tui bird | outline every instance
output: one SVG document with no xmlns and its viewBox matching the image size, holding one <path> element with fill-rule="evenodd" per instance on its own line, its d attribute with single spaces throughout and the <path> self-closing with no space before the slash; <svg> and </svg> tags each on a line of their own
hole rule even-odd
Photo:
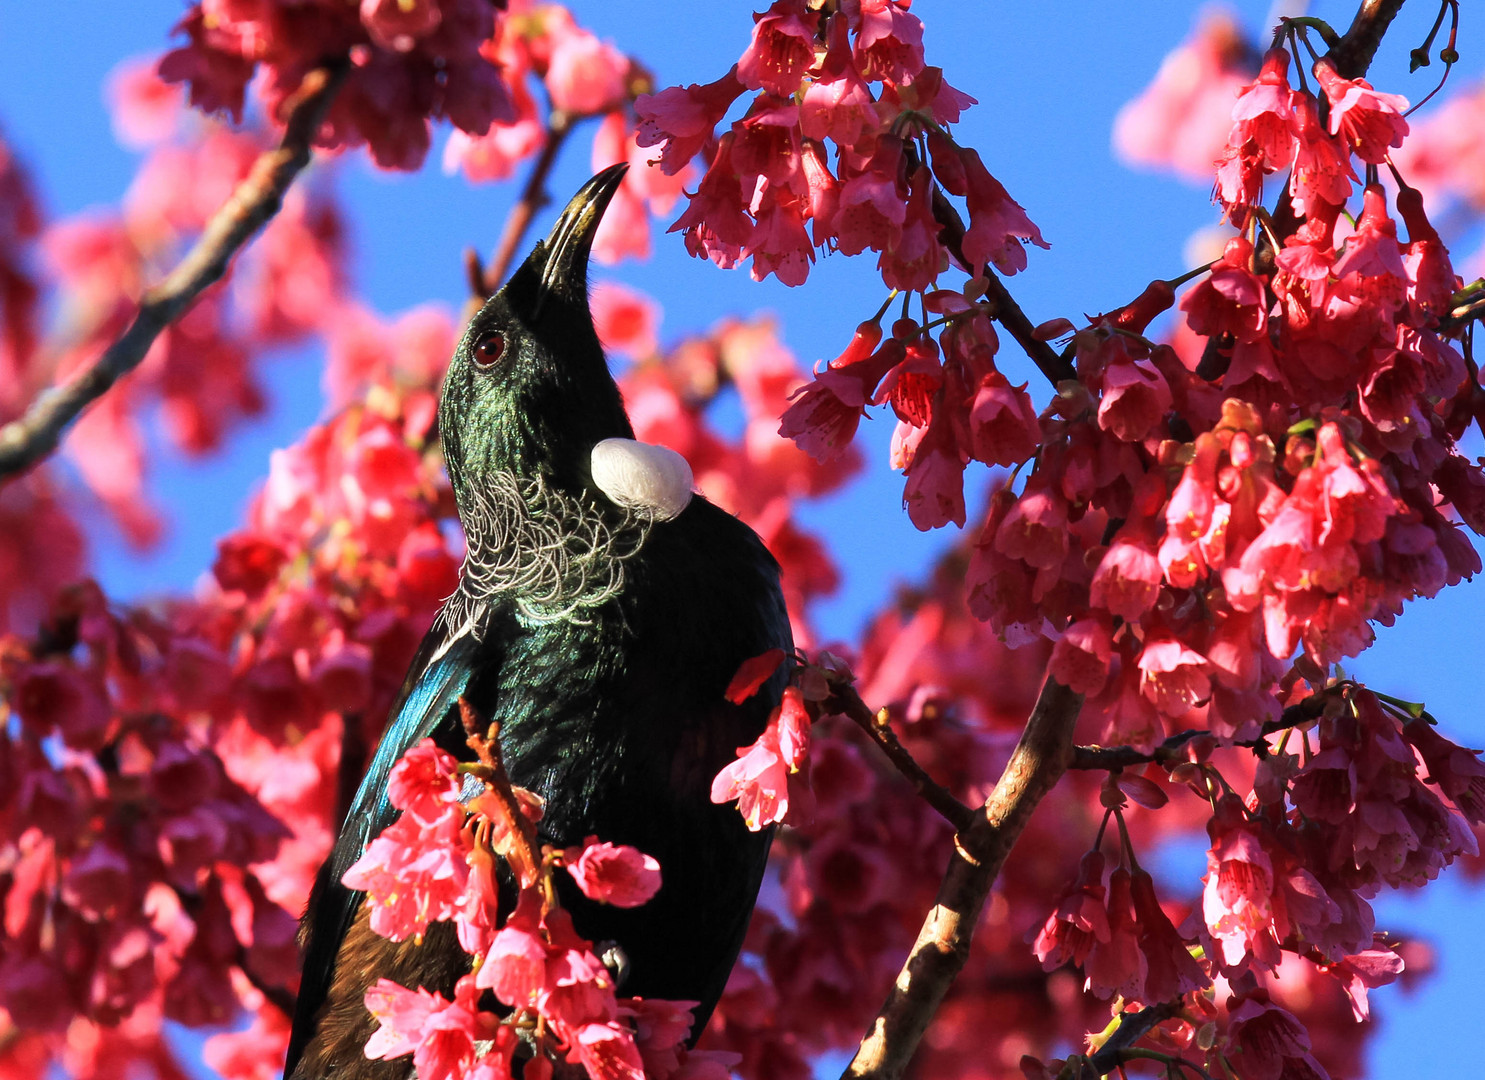
<svg viewBox="0 0 1485 1080">
<path fill-rule="evenodd" d="M 340 883 L 345 871 L 396 814 L 385 795 L 389 771 L 405 751 L 428 735 L 456 757 L 469 758 L 456 704 L 461 696 L 500 725 L 500 744 L 510 780 L 546 799 L 540 839 L 558 846 L 580 845 L 587 836 L 634 846 L 660 860 L 663 886 L 644 906 L 624 910 L 590 902 L 562 875 L 560 899 L 584 937 L 618 944 L 624 958 L 621 995 L 698 1001 L 691 1038 L 698 1036 L 719 997 L 742 942 L 763 873 L 771 835 L 748 832 L 734 806 L 710 803 L 711 778 L 761 733 L 783 690 L 784 670 L 741 706 L 723 695 L 740 662 L 774 648 L 793 652 L 777 564 L 751 529 L 690 490 L 690 469 L 677 454 L 636 442 L 588 310 L 587 264 L 595 230 L 627 167 L 619 164 L 589 179 L 511 279 L 472 319 L 449 365 L 438 415 L 443 448 L 468 547 L 459 587 L 443 607 L 412 662 L 386 730 L 313 890 L 300 932 L 305 962 L 284 1072 L 288 1080 L 402 1080 L 408 1060 L 369 1061 L 362 1051 L 375 1026 L 362 999 L 379 977 L 451 994 L 469 964 L 449 923 L 434 923 L 421 942 L 391 942 L 371 933 L 363 896 Z M 501 893 L 506 915 L 515 895 L 508 879 Z"/>
</svg>

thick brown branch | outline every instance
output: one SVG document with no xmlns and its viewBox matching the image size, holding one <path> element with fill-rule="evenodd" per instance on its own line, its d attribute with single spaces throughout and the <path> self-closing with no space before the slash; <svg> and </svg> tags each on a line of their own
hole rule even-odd
<svg viewBox="0 0 1485 1080">
<path fill-rule="evenodd" d="M 69 423 L 142 361 L 158 335 L 184 313 L 201 292 L 224 276 L 233 255 L 278 211 L 289 185 L 311 159 L 311 143 L 349 66 L 343 58 L 310 71 L 289 103 L 287 127 L 280 146 L 261 155 L 224 205 L 213 216 L 190 251 L 163 280 L 145 292 L 131 326 L 89 367 L 65 383 L 42 393 L 22 417 L 0 428 L 0 478 L 21 473 L 54 451 Z"/>
<path fill-rule="evenodd" d="M 968 958 L 973 932 L 990 889 L 1033 810 L 1063 774 L 1071 755 L 1073 730 L 1083 697 L 1048 678 L 1019 742 L 993 792 L 968 827 L 956 836 L 955 848 L 935 902 L 882 1009 L 843 1076 L 847 1078 L 896 1078 L 902 1076 L 928 1025 L 948 989 Z"/>
<path fill-rule="evenodd" d="M 483 294 L 475 298 L 481 303 L 498 289 L 508 274 L 516 254 L 521 248 L 526 232 L 535 216 L 550 200 L 545 185 L 560 151 L 576 120 L 560 109 L 550 111 L 545 142 L 538 158 L 534 164 L 519 198 L 507 219 L 499 243 L 489 266 L 483 270 L 481 283 Z"/>
<path fill-rule="evenodd" d="M 833 684 L 833 695 L 822 706 L 825 712 L 843 715 L 855 722 L 877 744 L 900 773 L 913 784 L 915 791 L 959 831 L 967 829 L 976 813 L 929 776 L 901 743 L 889 725 L 885 713 L 873 713 L 850 684 Z"/>
<path fill-rule="evenodd" d="M 1403 5 L 1404 0 L 1364 0 L 1341 42 L 1327 54 L 1341 77 L 1354 79 L 1364 76 L 1391 22 Z"/>
<path fill-rule="evenodd" d="M 1061 381 L 1077 378 L 1073 366 L 1046 342 L 1035 337 L 1033 325 L 1001 281 L 987 267 L 985 276 L 988 281 L 986 294 L 994 310 L 994 317 L 1013 337 L 1054 387 Z M 935 219 L 941 227 L 940 240 L 963 267 L 970 265 L 962 250 L 965 227 L 957 210 L 940 189 L 934 187 L 933 210 Z"/>
<path fill-rule="evenodd" d="M 1178 763 L 1183 760 L 1186 745 L 1195 738 L 1212 733 L 1198 728 L 1173 735 L 1147 753 L 1130 746 L 1103 747 L 1093 746 L 1074 746 L 1068 769 L 1076 770 L 1110 770 L 1133 767 L 1154 762 L 1163 764 Z M 1260 738 L 1234 743 L 1238 747 L 1256 748 L 1268 735 L 1319 719 L 1330 696 L 1328 692 L 1314 694 L 1284 710 L 1278 719 L 1269 721 L 1262 726 Z"/>
</svg>

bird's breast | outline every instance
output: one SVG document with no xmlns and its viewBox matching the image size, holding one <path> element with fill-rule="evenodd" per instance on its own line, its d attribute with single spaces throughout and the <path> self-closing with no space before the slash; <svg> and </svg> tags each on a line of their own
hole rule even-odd
<svg viewBox="0 0 1485 1080">
<path fill-rule="evenodd" d="M 488 613 L 510 610 L 521 627 L 531 628 L 560 623 L 587 623 L 596 611 L 610 605 L 624 592 L 626 567 L 644 548 L 651 521 L 621 508 L 606 507 L 584 494 L 573 494 L 539 479 L 497 471 L 462 495 L 459 508 L 467 548 L 458 590 L 441 615 L 452 629 Z"/>
<path fill-rule="evenodd" d="M 725 702 L 724 690 L 741 661 L 773 648 L 789 648 L 788 621 L 779 590 L 777 566 L 749 528 L 698 496 L 675 520 L 666 522 L 590 521 L 579 526 L 580 538 L 549 543 L 573 579 L 563 597 L 545 590 L 535 606 L 504 599 L 505 618 L 492 627 L 494 668 L 477 674 L 470 687 L 478 707 L 501 720 L 503 745 L 515 781 L 559 801 L 587 820 L 618 804 L 648 811 L 664 803 L 706 804 L 712 777 L 763 729 L 769 704 L 766 699 L 742 708 Z"/>
</svg>

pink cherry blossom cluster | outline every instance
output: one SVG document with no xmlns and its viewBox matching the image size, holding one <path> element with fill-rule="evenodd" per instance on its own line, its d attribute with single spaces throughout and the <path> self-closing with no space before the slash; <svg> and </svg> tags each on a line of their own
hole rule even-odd
<svg viewBox="0 0 1485 1080">
<path fill-rule="evenodd" d="M 1034 948 L 1048 970 L 1068 962 L 1084 967 L 1090 991 L 1150 1005 L 1199 990 L 1220 975 L 1229 988 L 1226 1031 L 1200 1048 L 1189 1040 L 1177 1049 L 1203 1053 L 1206 1069 L 1264 1076 L 1253 1056 L 1297 1059 L 1314 1075 L 1327 1075 L 1313 1055 L 1309 1032 L 1292 1014 L 1270 1005 L 1262 974 L 1281 980 L 1305 970 L 1328 978 L 1342 991 L 1357 1022 L 1369 1016 L 1368 990 L 1392 982 L 1404 971 L 1407 948 L 1377 932 L 1369 898 L 1380 884 L 1421 884 L 1457 855 L 1476 853 L 1476 841 L 1462 819 L 1419 781 L 1417 760 L 1404 739 L 1428 741 L 1440 762 L 1428 778 L 1435 783 L 1448 776 L 1456 792 L 1485 790 L 1485 770 L 1474 753 L 1460 750 L 1432 731 L 1427 721 L 1390 708 L 1369 690 L 1357 689 L 1328 702 L 1311 747 L 1311 734 L 1290 735 L 1258 763 L 1251 795 L 1240 800 L 1210 757 L 1174 768 L 1170 776 L 1205 791 L 1215 810 L 1207 826 L 1211 842 L 1201 899 L 1177 932 L 1156 902 L 1149 876 L 1137 866 L 1123 819 L 1124 798 L 1106 783 L 1104 804 L 1119 821 L 1121 865 L 1106 877 L 1098 847 L 1084 856 L 1079 874 L 1036 936 Z M 1123 779 L 1118 785 L 1144 805 L 1159 809 L 1168 796 L 1143 777 L 1140 794 Z M 1287 1034 L 1268 1045 L 1254 1022 L 1287 1026 Z M 1472 822 L 1480 823 L 1480 805 L 1466 798 L 1459 804 Z"/>
<path fill-rule="evenodd" d="M 1183 299 L 1175 347 L 1150 341 L 1145 328 L 1176 301 L 1173 283 L 1155 282 L 1140 298 L 1071 335 L 1076 372 L 1041 415 L 992 366 L 997 344 L 983 283 L 925 294 L 923 321 L 901 318 L 883 343 L 880 315 L 860 325 L 849 347 L 795 395 L 780 431 L 823 460 L 847 448 L 867 406 L 890 403 L 899 418 L 892 463 L 907 470 L 906 506 L 920 528 L 965 521 L 962 476 L 968 461 L 1029 468 L 1023 484 L 998 486 L 968 562 L 968 608 L 1013 647 L 1052 639 L 1051 674 L 1087 697 L 1095 740 L 1151 752 L 1171 733 L 1193 728 L 1212 732 L 1170 776 L 1214 803 L 1210 867 L 1201 904 L 1183 924 L 1164 913 L 1125 833 L 1122 796 L 1108 804 L 1125 836 L 1112 871 L 1096 843 L 1080 879 L 1036 937 L 1036 954 L 1051 968 L 1077 963 L 1092 994 L 1147 1006 L 1184 995 L 1194 1010 L 1219 974 L 1233 989 L 1229 1025 L 1210 1061 L 1251 1042 L 1268 999 L 1257 977 L 1297 963 L 1334 980 L 1364 1017 L 1367 989 L 1392 980 L 1404 967 L 1395 946 L 1375 937 L 1368 898 L 1382 885 L 1418 884 L 1478 846 L 1465 820 L 1477 821 L 1484 765 L 1416 719 L 1403 724 L 1363 689 L 1344 695 L 1299 753 L 1269 750 L 1257 769 L 1215 746 L 1258 741 L 1283 707 L 1325 687 L 1330 665 L 1369 646 L 1372 619 L 1392 620 L 1410 597 L 1429 596 L 1481 569 L 1456 520 L 1480 530 L 1485 475 L 1454 446 L 1476 413 L 1473 371 L 1439 329 L 1458 283 L 1418 192 L 1398 177 L 1393 203 L 1409 234 L 1402 242 L 1376 171 L 1407 133 L 1403 101 L 1316 63 L 1327 126 L 1312 94 L 1288 89 L 1286 52 L 1276 48 L 1230 109 L 1228 149 L 1216 163 L 1218 199 L 1239 233 Z M 787 703 L 763 738 L 718 777 L 715 797 L 736 797 L 749 822 L 778 820 L 800 797 L 799 723 Z M 1264 175 L 1290 166 L 1288 225 L 1257 212 Z M 1336 228 L 1357 176 L 1353 154 L 1368 171 L 1354 227 Z M 1430 744 L 1430 780 L 1453 806 L 1421 782 L 1412 745 Z M 1283 1054 L 1318 1070 L 1302 1028 Z M 1366 718 L 1366 737 L 1333 733 L 1342 715 Z M 1244 804 L 1226 779 L 1247 771 L 1256 791 Z M 1166 1035 L 1182 1052 L 1196 1046 L 1191 1023 Z M 930 313 L 941 316 L 939 343 L 925 333 Z M 1145 806 L 1157 811 L 1168 799 L 1158 785 Z M 1324 808 L 1313 801 L 1317 785 L 1336 799 Z"/>
<path fill-rule="evenodd" d="M 1323 247 L 1333 222 L 1349 198 L 1356 175 L 1349 161 L 1352 155 L 1371 167 L 1387 162 L 1390 149 L 1400 147 L 1409 129 L 1406 119 L 1407 101 L 1399 95 L 1377 93 L 1365 79 L 1343 79 L 1328 60 L 1317 61 L 1313 72 L 1326 101 L 1329 123 L 1322 125 L 1319 100 L 1306 89 L 1292 90 L 1288 84 L 1289 52 L 1282 47 L 1270 48 L 1256 81 L 1242 91 L 1232 111 L 1233 125 L 1217 170 L 1216 196 L 1235 227 L 1243 228 L 1261 196 L 1264 176 L 1292 166 L 1288 190 L 1294 213 L 1323 232 L 1308 243 Z M 1366 276 L 1378 276 L 1373 260 L 1386 257 L 1369 245 L 1365 252 L 1347 251 L 1348 264 L 1335 269 L 1337 278 L 1356 268 Z M 1446 262 L 1429 273 L 1414 270 L 1413 275 L 1428 278 L 1423 287 L 1453 292 Z M 1385 208 L 1376 209 L 1370 221 L 1357 225 L 1359 235 L 1368 223 L 1374 231 L 1388 225 Z M 1410 225 L 1410 237 L 1417 224 L 1430 233 L 1418 199 Z M 1435 294 L 1409 298 L 1423 304 L 1439 300 Z"/>
<path fill-rule="evenodd" d="M 285 0 L 248 4 L 206 0 L 192 6 L 175 30 L 187 40 L 160 60 L 160 77 L 189 87 L 191 103 L 209 113 L 225 112 L 240 122 L 250 81 L 271 117 L 283 122 L 285 104 L 308 72 L 331 57 L 348 57 L 351 71 L 316 139 L 325 147 L 366 145 L 380 168 L 417 169 L 430 146 L 430 119 L 447 119 L 464 132 L 483 135 L 491 125 L 514 117 L 511 93 L 496 64 L 482 53 L 481 45 L 493 35 L 497 12 L 486 0 L 366 0 L 351 4 L 306 4 Z"/>
<path fill-rule="evenodd" d="M 367 398 L 291 449 L 277 453 L 248 528 L 223 540 L 211 580 L 193 602 L 118 612 L 90 584 L 57 593 L 37 630 L 0 644 L 0 672 L 15 725 L 4 733 L 0 850 L 21 875 L 7 878 L 7 934 L 0 952 L 0 1001 L 39 1064 L 50 1046 L 72 1054 L 94 1026 L 140 1016 L 139 1060 L 170 1054 L 142 1018 L 155 1014 L 195 1025 L 224 1023 L 246 1006 L 256 1017 L 251 1030 L 209 1040 L 206 1052 L 217 1068 L 235 1077 L 261 1076 L 278 1068 L 288 1031 L 282 995 L 298 971 L 294 921 L 338 823 L 338 768 L 360 769 L 356 748 L 371 745 L 418 639 L 456 579 L 457 557 L 437 524 L 452 513 L 452 499 L 423 448 L 432 420 L 431 370 L 424 366 L 420 393 L 407 391 L 408 415 L 390 363 Z M 452 340 L 448 329 L 436 346 L 441 364 Z"/>
<path fill-rule="evenodd" d="M 82 532 L 49 470 L 37 470 L 0 488 L 0 577 L 7 585 L 0 593 L 0 633 L 28 629 L 38 625 L 57 590 L 77 580 L 84 572 L 85 541 Z"/>
<path fill-rule="evenodd" d="M 948 290 L 927 294 L 927 310 L 943 314 L 943 353 L 914 320 L 900 320 L 884 345 L 876 322 L 863 323 L 847 350 L 798 393 L 780 428 L 803 447 L 825 457 L 847 445 L 867 404 L 890 402 L 900 421 L 893 445 L 894 464 L 906 469 L 905 503 L 920 528 L 965 520 L 961 475 L 969 460 L 1017 467 L 1036 456 L 1023 485 L 996 491 L 969 569 L 970 605 L 1014 644 L 1050 633 L 1057 638 L 1052 671 L 1105 713 L 1109 737 L 1147 748 L 1190 714 L 1223 737 L 1247 737 L 1279 708 L 1272 693 L 1297 647 L 1312 674 L 1370 644 L 1369 619 L 1394 617 L 1408 597 L 1428 595 L 1479 570 L 1479 558 L 1437 504 L 1436 487 L 1469 525 L 1478 526 L 1485 476 L 1453 447 L 1471 417 L 1474 394 L 1464 361 L 1436 327 L 1455 283 L 1443 246 L 1427 222 L 1418 193 L 1404 185 L 1395 197 L 1410 237 L 1400 244 L 1380 184 L 1370 184 L 1354 231 L 1335 236 L 1341 206 L 1307 194 L 1294 208 L 1304 218 L 1262 268 L 1253 241 L 1240 234 L 1180 302 L 1186 321 L 1176 349 L 1148 341 L 1143 330 L 1175 298 L 1171 285 L 1157 281 L 1141 298 L 1072 335 L 1077 382 L 1064 382 L 1043 416 L 992 367 L 996 341 L 987 304 Z M 1396 105 L 1330 72 L 1331 134 L 1314 135 L 1344 165 L 1351 147 L 1366 161 L 1400 138 Z M 1231 145 L 1252 148 L 1274 124 L 1250 99 L 1282 77 L 1282 50 L 1274 51 L 1252 90 L 1237 99 Z"/>
<path fill-rule="evenodd" d="M 1231 125 L 1233 100 L 1251 81 L 1258 67 L 1258 56 L 1232 12 L 1222 7 L 1202 8 L 1189 38 L 1167 55 L 1149 86 L 1135 99 L 1123 105 L 1115 119 L 1112 136 L 1114 151 L 1130 165 L 1170 169 L 1189 181 L 1210 183 L 1213 163 L 1222 154 Z"/>
<path fill-rule="evenodd" d="M 757 831 L 787 819 L 791 801 L 799 802 L 798 794 L 791 795 L 790 787 L 803 782 L 799 772 L 807 759 L 811 726 L 814 719 L 798 686 L 786 687 L 780 704 L 772 712 L 763 734 L 749 747 L 738 749 L 738 759 L 724 768 L 715 778 L 710 792 L 713 803 L 736 802 L 749 830 Z M 739 704 L 751 697 L 785 659 L 782 651 L 777 649 L 745 663 L 726 693 L 729 700 Z"/>
<path fill-rule="evenodd" d="M 12 724 L 0 738 L 0 828 L 5 850 L 5 935 L 0 951 L 0 1005 L 16 1028 L 40 1034 L 65 1031 L 76 1022 L 113 1025 L 142 1009 L 191 1025 L 227 1022 L 239 1008 L 234 975 L 247 971 L 277 986 L 292 980 L 297 964 L 294 919 L 268 895 L 270 882 L 254 868 L 274 858 L 289 831 L 231 776 L 207 743 L 205 728 L 173 724 L 171 714 L 201 717 L 221 706 L 231 678 L 226 662 L 197 637 L 189 621 L 137 612 L 123 617 L 110 610 L 96 587 L 82 584 L 58 594 L 34 646 L 8 638 L 0 654 Z"/>
<path fill-rule="evenodd" d="M 522 2 L 509 5 L 508 13 L 496 21 L 493 37 L 481 45 L 481 52 L 500 71 L 510 90 L 511 114 L 481 133 L 456 129 L 445 149 L 444 168 L 461 170 L 473 181 L 508 179 L 517 164 L 540 150 L 547 138 L 547 124 L 529 87 L 534 79 L 544 88 L 551 109 L 572 119 L 620 111 L 632 95 L 631 85 L 643 76 L 619 50 L 578 25 L 569 10 L 562 5 Z"/>
<path fill-rule="evenodd" d="M 852 0 L 817 11 L 803 0 L 778 0 L 756 19 L 751 42 L 732 71 L 711 84 L 669 88 L 636 101 L 641 146 L 663 145 L 658 165 L 668 175 L 680 171 L 700 152 L 708 163 L 705 174 L 672 231 L 683 231 L 689 252 L 729 268 L 750 257 L 755 281 L 771 273 L 787 285 L 803 285 L 818 247 L 853 255 L 874 250 L 887 287 L 908 292 L 928 290 L 950 261 L 935 200 L 948 194 L 966 198 L 970 221 L 958 259 L 973 272 L 991 263 L 1008 275 L 1026 267 L 1024 241 L 1046 246 L 1035 226 L 985 167 L 976 151 L 958 146 L 947 130 L 975 100 L 947 84 L 940 69 L 924 66 L 923 26 L 904 0 Z M 714 130 L 744 91 L 757 91 L 745 115 L 718 138 Z"/>
<path fill-rule="evenodd" d="M 1114 149 L 1129 164 L 1175 172 L 1184 179 L 1205 184 L 1211 181 L 1213 160 L 1225 157 L 1227 183 L 1238 188 L 1254 163 L 1244 166 L 1242 148 L 1230 146 L 1234 98 L 1246 91 L 1245 111 L 1261 109 L 1266 99 L 1280 106 L 1262 122 L 1281 143 L 1264 151 L 1265 157 L 1319 153 L 1324 161 L 1308 160 L 1310 173 L 1334 173 L 1327 182 L 1339 185 L 1342 172 L 1355 181 L 1354 171 L 1343 168 L 1330 147 L 1315 142 L 1318 96 L 1292 102 L 1298 140 L 1290 150 L 1284 150 L 1284 123 L 1272 124 L 1282 116 L 1289 89 L 1284 74 L 1288 64 L 1254 48 L 1230 13 L 1217 10 L 1202 13 L 1190 38 L 1170 54 L 1150 87 L 1121 110 L 1114 129 Z M 1441 102 L 1407 118 L 1409 133 L 1402 145 L 1388 146 L 1389 159 L 1424 195 L 1435 216 L 1450 220 L 1453 235 L 1463 235 L 1485 209 L 1482 162 L 1481 85 L 1467 84 Z M 1466 260 L 1468 277 L 1480 270 L 1479 253 Z M 1268 75 L 1253 83 L 1261 65 Z M 1313 181 L 1299 180 L 1301 189 Z"/>
<path fill-rule="evenodd" d="M 84 544 L 82 535 L 58 496 L 55 478 L 45 470 L 38 470 L 0 487 L 0 579 L 9 585 L 0 599 L 0 632 L 37 625 L 56 590 L 82 574 Z M 33 268 L 43 223 L 35 191 L 25 168 L 0 137 L 0 421 L 8 421 L 24 408 L 43 375 L 39 348 L 39 302 L 43 286 Z"/>
<path fill-rule="evenodd" d="M 869 405 L 889 404 L 898 419 L 891 445 L 891 465 L 906 473 L 903 502 L 914 525 L 923 530 L 965 522 L 964 472 L 971 460 L 992 466 L 1020 466 L 1036 452 L 1041 433 L 1026 385 L 1013 386 L 993 363 L 999 342 L 985 304 L 972 302 L 964 293 L 940 289 L 924 295 L 925 323 L 906 317 L 896 320 L 885 342 L 878 320 L 860 323 L 849 346 L 808 384 L 796 389 L 778 431 L 817 458 L 828 460 L 845 451 Z M 936 341 L 926 327 L 927 312 L 944 315 L 947 326 Z"/>
<path fill-rule="evenodd" d="M 650 86 L 648 72 L 618 49 L 577 24 L 569 10 L 560 4 L 513 3 L 481 50 L 498 67 L 511 90 L 513 116 L 492 125 L 483 135 L 456 129 L 446 145 L 443 162 L 446 172 L 460 171 L 475 182 L 507 179 L 519 163 L 553 142 L 561 140 L 572 125 L 586 118 L 602 118 L 592 146 L 591 163 L 595 172 L 624 160 L 633 166 L 610 203 L 594 241 L 592 255 L 601 263 L 613 264 L 627 257 L 648 258 L 650 251 L 651 215 L 668 215 L 692 173 L 686 168 L 672 175 L 647 166 L 646 154 L 636 143 L 630 106 L 636 94 Z M 535 82 L 545 90 L 546 108 L 544 116 L 530 87 Z"/>
<path fill-rule="evenodd" d="M 623 1080 L 724 1077 L 732 1055 L 686 1050 L 691 1003 L 616 998 L 613 977 L 558 903 L 552 875 L 563 868 L 588 898 L 628 908 L 645 904 L 661 886 L 658 862 L 635 849 L 590 839 L 580 848 L 537 850 L 532 825 L 541 819 L 541 800 L 506 781 L 488 741 L 470 738 L 485 764 L 485 792 L 464 804 L 457 760 L 427 739 L 409 751 L 392 770 L 387 795 L 402 815 L 368 846 L 361 859 L 346 872 L 345 884 L 367 892 L 373 930 L 396 941 L 424 934 L 432 921 L 454 920 L 461 945 L 475 957 L 474 973 L 460 978 L 452 998 L 381 979 L 367 992 L 367 1007 L 380 1024 L 366 1048 L 367 1057 L 391 1059 L 411 1054 L 419 1075 L 434 1080 L 496 1080 L 509 1076 L 519 1047 L 525 1060 L 523 1075 L 551 1076 L 555 1059 L 581 1066 L 592 1080 Z M 513 912 L 500 924 L 496 856 L 513 869 L 520 890 Z M 511 1010 L 502 1018 L 479 1007 L 485 990 Z"/>
</svg>

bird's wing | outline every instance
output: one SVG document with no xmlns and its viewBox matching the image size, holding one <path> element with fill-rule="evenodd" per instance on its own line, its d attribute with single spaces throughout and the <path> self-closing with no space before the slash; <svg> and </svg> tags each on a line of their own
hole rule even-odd
<svg viewBox="0 0 1485 1080">
<path fill-rule="evenodd" d="M 399 701 L 391 711 L 392 718 L 378 745 L 346 817 L 330 860 L 337 880 L 361 855 L 365 846 L 393 821 L 397 814 L 386 795 L 389 772 L 405 752 L 421 740 L 433 734 L 466 689 L 476 665 L 476 653 L 481 652 L 481 640 L 469 626 L 449 636 L 436 629 L 429 632 L 413 662 Z"/>
<path fill-rule="evenodd" d="M 392 718 L 361 782 L 331 854 L 318 874 L 302 927 L 303 976 L 297 1001 L 285 1076 L 290 1076 L 315 1028 L 315 1019 L 329 992 L 338 952 L 365 895 L 340 883 L 345 871 L 361 856 L 367 844 L 392 822 L 397 813 L 386 797 L 389 771 L 407 750 L 439 727 L 468 685 L 481 644 L 471 624 L 450 633 L 437 624 L 424 638 L 391 714 Z"/>
</svg>

